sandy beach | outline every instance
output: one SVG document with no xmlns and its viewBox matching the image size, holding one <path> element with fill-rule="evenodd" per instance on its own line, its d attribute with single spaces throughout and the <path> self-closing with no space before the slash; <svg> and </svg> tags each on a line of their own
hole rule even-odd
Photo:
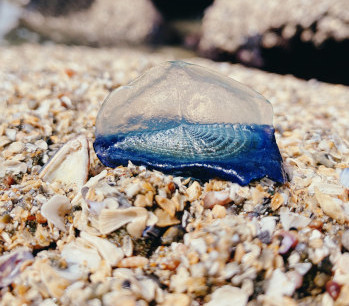
<svg viewBox="0 0 349 306">
<path fill-rule="evenodd" d="M 56 45 L 25 44 L 20 46 L 1 46 L 0 51 L 0 253 L 0 305 L 204 305 L 260 305 L 349 305 L 349 223 L 348 189 L 341 174 L 349 165 L 349 87 L 342 85 L 335 85 L 273 74 L 235 64 L 214 62 L 207 59 L 192 57 L 185 60 L 212 69 L 247 85 L 264 95 L 273 104 L 276 138 L 290 181 L 281 186 L 266 178 L 244 187 L 218 179 L 202 182 L 189 178 L 176 177 L 133 165 L 113 169 L 102 166 L 93 149 L 95 119 L 101 104 L 110 91 L 129 82 L 152 66 L 179 57 L 170 49 L 161 53 L 123 48 L 96 48 Z M 55 164 L 49 160 L 62 147 Z M 110 208 L 100 210 L 100 203 L 105 203 Z M 72 173 L 66 173 L 67 164 Z"/>
</svg>

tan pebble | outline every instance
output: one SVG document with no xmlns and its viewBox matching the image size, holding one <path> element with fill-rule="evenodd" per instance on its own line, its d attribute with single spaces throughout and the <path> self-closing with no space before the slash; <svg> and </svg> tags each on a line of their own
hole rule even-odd
<svg viewBox="0 0 349 306">
<path fill-rule="evenodd" d="M 7 150 L 12 153 L 14 154 L 19 153 L 20 153 L 24 150 L 25 146 L 24 143 L 20 142 L 15 142 L 11 143 L 11 144 Z"/>
<path fill-rule="evenodd" d="M 190 277 L 187 282 L 187 289 L 189 293 L 193 293 L 197 295 L 205 295 L 207 292 L 206 277 Z"/>
<path fill-rule="evenodd" d="M 227 188 L 227 182 L 225 181 L 214 179 L 212 180 L 211 180 L 206 184 L 205 185 L 205 190 L 206 192 L 213 191 L 220 191 Z"/>
<path fill-rule="evenodd" d="M 342 234 L 341 239 L 342 245 L 344 246 L 346 250 L 349 250 L 349 230 L 347 230 Z"/>
<path fill-rule="evenodd" d="M 127 187 L 125 189 L 126 196 L 129 198 L 132 198 L 141 191 L 141 185 L 137 180 L 127 185 Z"/>
<path fill-rule="evenodd" d="M 103 305 L 108 306 L 122 305 L 123 306 L 135 306 L 137 305 L 136 298 L 135 296 L 131 296 L 130 294 L 124 294 L 121 292 L 115 291 L 113 291 L 103 295 Z"/>
<path fill-rule="evenodd" d="M 211 208 L 215 205 L 223 205 L 227 204 L 231 202 L 231 200 L 229 196 L 230 193 L 227 191 L 209 191 L 205 196 L 203 200 L 204 206 L 206 208 Z"/>
<path fill-rule="evenodd" d="M 315 285 L 321 288 L 325 286 L 325 285 L 329 279 L 330 277 L 324 273 L 320 273 L 315 276 L 314 281 Z"/>
<path fill-rule="evenodd" d="M 277 270 L 277 268 L 282 268 L 284 266 L 284 262 L 282 256 L 280 255 L 278 255 L 274 257 L 274 266 Z"/>
<path fill-rule="evenodd" d="M 276 193 L 273 197 L 271 201 L 271 207 L 273 211 L 277 210 L 278 208 L 284 204 L 284 198 L 282 194 L 278 193 Z"/>
<path fill-rule="evenodd" d="M 20 119 L 15 119 L 10 122 L 10 124 L 14 126 L 19 126 L 21 123 Z"/>
<path fill-rule="evenodd" d="M 135 256 L 131 257 L 125 258 L 120 261 L 117 266 L 120 268 L 133 268 L 142 267 L 148 264 L 148 259 L 142 256 Z"/>
<path fill-rule="evenodd" d="M 318 188 L 315 188 L 315 196 L 321 208 L 325 214 L 334 219 L 339 223 L 343 223 L 345 220 L 344 212 L 341 205 L 341 200 L 333 198 L 331 196 L 321 193 Z"/>
<path fill-rule="evenodd" d="M 154 212 L 158 219 L 156 225 L 160 227 L 164 227 L 172 225 L 179 224 L 180 222 L 181 221 L 174 217 L 171 217 L 167 212 L 162 209 L 156 209 L 155 212 Z"/>
<path fill-rule="evenodd" d="M 348 305 L 349 297 L 349 286 L 348 284 L 344 284 L 341 289 L 339 296 L 336 301 L 336 305 Z"/>
<path fill-rule="evenodd" d="M 213 213 L 214 218 L 224 218 L 226 215 L 226 210 L 224 206 L 219 205 L 215 205 L 212 210 L 212 215 Z"/>
<path fill-rule="evenodd" d="M 309 241 L 309 245 L 310 247 L 315 249 L 317 248 L 321 248 L 323 246 L 323 242 L 322 239 L 318 238 L 317 239 L 313 239 Z"/>
<path fill-rule="evenodd" d="M 49 294 L 50 295 L 55 298 L 59 298 L 63 295 L 65 288 L 69 286 L 70 285 L 70 281 L 60 276 L 59 273 L 46 262 L 38 263 L 39 267 L 40 274 L 40 278 L 44 284 L 45 288 Z"/>
<path fill-rule="evenodd" d="M 263 200 L 265 197 L 269 197 L 269 194 L 265 192 L 262 186 L 261 185 L 257 185 L 252 194 L 252 200 L 255 205 L 263 202 Z"/>
<path fill-rule="evenodd" d="M 328 168 L 322 165 L 321 164 L 318 168 L 318 173 L 326 176 L 331 176 L 336 177 L 337 173 L 336 175 L 336 170 L 332 168 Z"/>
<path fill-rule="evenodd" d="M 323 226 L 323 222 L 321 220 L 315 219 L 314 220 L 313 219 L 309 225 L 310 228 L 316 229 L 320 231 L 322 230 Z"/>
<path fill-rule="evenodd" d="M 311 165 L 313 166 L 314 165 L 314 161 L 310 156 L 304 155 L 302 155 L 297 159 L 306 165 Z"/>
<path fill-rule="evenodd" d="M 146 202 L 146 198 L 145 195 L 141 194 L 138 194 L 136 197 L 135 201 L 134 202 L 134 206 L 139 207 L 145 207 L 147 206 Z"/>
<path fill-rule="evenodd" d="M 149 191 L 145 194 L 145 198 L 147 206 L 151 206 L 153 205 L 154 193 L 153 191 Z"/>
<path fill-rule="evenodd" d="M 190 265 L 193 265 L 199 262 L 199 254 L 197 252 L 191 251 L 193 252 L 189 252 L 187 256 L 189 261 Z"/>
<path fill-rule="evenodd" d="M 174 226 L 171 227 L 169 227 L 162 236 L 161 238 L 162 244 L 166 244 L 170 245 L 172 242 L 176 241 L 176 237 L 177 239 L 180 232 L 178 227 Z"/>
<path fill-rule="evenodd" d="M 155 200 L 160 207 L 164 210 L 172 217 L 174 217 L 176 210 L 176 206 L 174 202 L 173 201 L 161 196 L 157 195 L 155 196 Z"/>
<path fill-rule="evenodd" d="M 188 200 L 191 202 L 196 200 L 200 197 L 201 193 L 201 188 L 200 184 L 196 181 L 194 181 L 191 186 L 187 189 Z"/>
<path fill-rule="evenodd" d="M 244 248 L 242 244 L 243 243 L 239 243 L 236 247 L 235 253 L 234 256 L 234 260 L 235 262 L 239 262 L 240 263 L 243 256 L 244 256 L 245 252 Z"/>
<path fill-rule="evenodd" d="M 175 293 L 173 294 L 167 294 L 165 297 L 165 301 L 159 305 L 164 306 L 178 306 L 176 305 L 185 306 L 189 306 L 191 301 L 189 296 L 185 294 Z"/>
<path fill-rule="evenodd" d="M 7 137 L 3 136 L 1 136 L 0 139 L 0 148 L 4 147 L 5 146 L 11 142 Z M 3 152 L 4 154 L 4 151 Z"/>
<path fill-rule="evenodd" d="M 147 192 L 149 191 L 154 192 L 154 189 L 152 185 L 148 182 L 142 182 L 141 186 L 142 186 L 143 191 Z"/>
<path fill-rule="evenodd" d="M 172 200 L 175 205 L 176 211 L 180 211 L 184 209 L 184 205 L 182 200 L 181 202 L 180 196 L 177 192 L 172 198 L 171 200 Z"/>
<path fill-rule="evenodd" d="M 298 145 L 296 146 L 288 146 L 287 149 L 288 154 L 293 157 L 297 157 L 300 156 L 301 152 L 299 147 Z"/>
<path fill-rule="evenodd" d="M 145 195 L 141 194 L 138 194 L 134 203 L 134 206 L 139 207 L 144 207 L 148 206 L 149 207 L 153 205 L 153 201 L 154 195 L 152 191 L 147 191 Z"/>
<path fill-rule="evenodd" d="M 282 299 L 282 305 L 285 306 L 295 306 L 299 305 L 295 300 L 290 297 L 284 296 Z"/>
</svg>

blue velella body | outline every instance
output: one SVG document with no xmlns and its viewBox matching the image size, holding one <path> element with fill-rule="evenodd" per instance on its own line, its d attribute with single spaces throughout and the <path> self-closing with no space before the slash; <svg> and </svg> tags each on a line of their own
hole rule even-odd
<svg viewBox="0 0 349 306">
<path fill-rule="evenodd" d="M 96 139 L 94 146 L 97 155 L 104 165 L 112 167 L 127 165 L 128 161 L 167 173 L 204 179 L 218 177 L 236 182 L 246 186 L 250 181 L 266 177 L 281 183 L 286 182 L 280 153 L 276 143 L 272 123 L 272 108 L 269 102 L 260 95 L 247 87 L 229 78 L 222 76 L 198 66 L 181 62 L 170 62 L 152 69 L 126 86 L 116 90 L 105 101 L 98 115 L 96 125 Z"/>
</svg>

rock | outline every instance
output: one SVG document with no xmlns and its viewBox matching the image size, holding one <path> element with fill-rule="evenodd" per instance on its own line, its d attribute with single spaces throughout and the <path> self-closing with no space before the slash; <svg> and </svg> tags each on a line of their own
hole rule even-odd
<svg viewBox="0 0 349 306">
<path fill-rule="evenodd" d="M 115 1 L 103 0 L 95 0 L 88 8 L 59 16 L 55 16 L 45 15 L 37 11 L 28 10 L 23 14 L 22 19 L 23 24 L 33 30 L 57 42 L 70 42 L 83 44 L 102 45 L 114 45 L 122 43 L 131 44 L 140 44 L 154 37 L 161 23 L 161 18 L 150 0 L 133 0 L 127 1 L 119 0 Z"/>
<path fill-rule="evenodd" d="M 289 0 L 283 1 L 282 5 L 272 0 L 265 1 L 243 0 L 232 1 L 228 0 L 217 0 L 211 7 L 207 9 L 203 20 L 202 31 L 202 36 L 199 47 L 202 52 L 209 54 L 220 52 L 234 54 L 242 60 L 256 66 L 262 64 L 258 48 L 284 47 L 292 39 L 299 35 L 302 42 L 310 42 L 317 47 L 327 40 L 343 41 L 349 38 L 349 29 L 347 25 L 349 18 L 349 12 L 346 8 L 348 4 L 347 0 L 338 0 L 334 1 L 328 0 L 315 1 Z"/>
<path fill-rule="evenodd" d="M 342 206 L 342 201 L 339 199 L 331 197 L 328 195 L 321 193 L 316 187 L 315 190 L 315 196 L 320 206 L 324 213 L 338 222 L 342 223 L 349 218 L 346 214 Z"/>
<path fill-rule="evenodd" d="M 289 279 L 288 276 L 279 269 L 275 269 L 277 270 L 274 270 L 267 289 L 266 291 L 266 295 L 268 296 L 277 297 L 275 298 L 280 297 L 285 295 L 290 296 L 293 294 L 296 288 L 296 285 L 294 281 Z"/>
<path fill-rule="evenodd" d="M 0 6 L 0 42 L 6 34 L 17 25 L 21 12 L 20 8 L 10 1 L 1 1 Z"/>
<path fill-rule="evenodd" d="M 213 306 L 217 305 L 224 306 L 237 305 L 242 306 L 246 305 L 248 300 L 248 296 L 242 289 L 228 285 L 226 285 L 222 287 L 217 289 L 213 292 L 211 301 L 205 304 L 207 306 Z"/>
</svg>

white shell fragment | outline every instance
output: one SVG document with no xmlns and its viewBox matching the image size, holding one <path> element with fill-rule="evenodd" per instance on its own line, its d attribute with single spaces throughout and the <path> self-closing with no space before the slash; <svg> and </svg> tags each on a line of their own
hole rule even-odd
<svg viewBox="0 0 349 306">
<path fill-rule="evenodd" d="M 47 262 L 43 262 L 39 267 L 40 271 L 40 276 L 46 288 L 46 289 L 50 295 L 57 299 L 61 297 L 63 295 L 65 288 L 69 286 L 71 282 L 71 281 L 61 276 L 57 270 L 50 266 Z"/>
<path fill-rule="evenodd" d="M 0 178 L 5 177 L 6 173 L 10 172 L 11 173 L 15 175 L 21 173 L 26 173 L 27 171 L 27 167 L 26 163 L 13 160 L 6 160 L 0 159 Z"/>
<path fill-rule="evenodd" d="M 55 226 L 62 231 L 66 231 L 66 228 L 64 222 L 64 215 L 69 212 L 71 208 L 71 204 L 69 199 L 65 196 L 57 195 L 53 197 L 47 202 L 42 205 L 41 210 L 41 214 L 50 222 Z"/>
<path fill-rule="evenodd" d="M 101 261 L 101 258 L 96 248 L 89 244 L 84 240 L 80 238 L 69 243 L 65 245 L 61 253 L 63 257 L 69 265 L 78 265 L 87 267 L 90 271 L 96 271 L 100 265 Z"/>
<path fill-rule="evenodd" d="M 99 229 L 102 234 L 107 234 L 118 229 L 124 225 L 128 224 L 127 229 L 130 235 L 136 237 L 140 237 L 142 233 L 145 228 L 148 217 L 148 213 L 146 209 L 141 207 L 131 207 L 126 209 L 103 209 L 99 216 Z"/>
<path fill-rule="evenodd" d="M 286 274 L 281 271 L 280 269 L 275 269 L 277 270 L 274 270 L 271 278 L 269 282 L 268 287 L 266 291 L 266 295 L 270 297 L 276 298 L 280 298 L 284 295 L 291 296 L 294 292 L 296 288 L 294 283 L 290 282 Z"/>
<path fill-rule="evenodd" d="M 95 236 L 89 234 L 85 232 L 81 232 L 80 236 L 88 242 L 92 244 L 98 251 L 99 253 L 106 261 L 110 266 L 116 266 L 116 265 L 124 256 L 123 250 L 110 242 L 108 240 Z"/>
<path fill-rule="evenodd" d="M 342 205 L 344 203 L 339 199 L 320 192 L 318 188 L 315 188 L 315 196 L 320 206 L 324 213 L 335 220 L 340 223 L 344 223 L 345 221 L 349 219 L 349 217 L 346 213 Z"/>
<path fill-rule="evenodd" d="M 340 177 L 340 181 L 343 186 L 347 188 L 349 188 L 349 168 L 346 168 L 342 170 Z"/>
<path fill-rule="evenodd" d="M 80 189 L 86 182 L 88 177 L 89 163 L 89 147 L 87 138 L 85 136 L 81 135 L 65 144 L 44 167 L 40 173 L 39 178 L 50 183 L 57 181 L 70 186 L 72 185 Z"/>
<path fill-rule="evenodd" d="M 219 288 L 213 292 L 211 301 L 210 302 L 205 304 L 207 306 L 224 306 L 237 305 L 242 306 L 246 305 L 248 300 L 248 296 L 242 289 L 228 285 L 226 285 L 220 288 Z"/>
<path fill-rule="evenodd" d="M 298 229 L 306 227 L 311 221 L 311 219 L 302 215 L 290 212 L 287 208 L 285 208 L 280 211 L 280 220 L 283 227 L 287 232 L 290 228 L 296 228 Z"/>
</svg>

